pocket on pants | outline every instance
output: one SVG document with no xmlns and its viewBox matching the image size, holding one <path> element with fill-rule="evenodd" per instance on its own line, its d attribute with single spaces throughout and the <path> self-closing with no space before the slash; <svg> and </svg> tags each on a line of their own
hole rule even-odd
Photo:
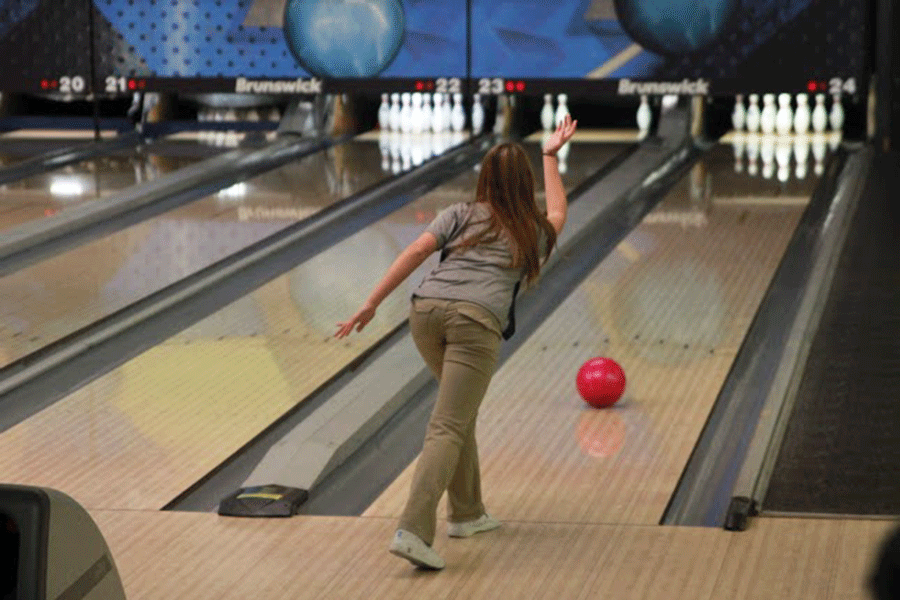
<svg viewBox="0 0 900 600">
<path fill-rule="evenodd" d="M 452 309 L 458 314 L 468 320 L 477 323 L 486 329 L 500 337 L 502 333 L 500 325 L 495 317 L 486 309 L 476 304 L 465 302 L 456 302 L 452 305 Z"/>
</svg>

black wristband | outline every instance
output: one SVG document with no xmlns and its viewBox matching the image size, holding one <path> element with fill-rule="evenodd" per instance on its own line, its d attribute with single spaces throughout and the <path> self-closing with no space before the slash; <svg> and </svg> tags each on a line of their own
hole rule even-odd
<svg viewBox="0 0 900 600">
<path fill-rule="evenodd" d="M 556 153 L 554 153 L 542 152 L 542 153 L 544 156 L 557 157 Z"/>
</svg>

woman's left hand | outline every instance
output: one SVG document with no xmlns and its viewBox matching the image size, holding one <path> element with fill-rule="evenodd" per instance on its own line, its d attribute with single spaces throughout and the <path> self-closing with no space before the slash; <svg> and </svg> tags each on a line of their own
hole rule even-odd
<svg viewBox="0 0 900 600">
<path fill-rule="evenodd" d="M 358 333 L 371 321 L 374 316 L 377 308 L 367 303 L 347 321 L 342 323 L 338 323 L 339 329 L 334 336 L 339 339 L 345 337 L 351 333 L 355 326 Z"/>
</svg>

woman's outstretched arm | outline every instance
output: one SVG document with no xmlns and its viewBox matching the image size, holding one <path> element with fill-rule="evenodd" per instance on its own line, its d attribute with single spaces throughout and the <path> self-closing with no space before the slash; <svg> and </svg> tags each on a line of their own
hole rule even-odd
<svg viewBox="0 0 900 600">
<path fill-rule="evenodd" d="M 384 299 L 392 292 L 437 249 L 437 238 L 431 232 L 424 232 L 397 257 L 361 308 L 346 322 L 338 323 L 339 328 L 334 337 L 342 338 L 348 335 L 356 326 L 356 331 L 361 331 L 371 320 L 374 316 L 377 308 Z"/>
</svg>

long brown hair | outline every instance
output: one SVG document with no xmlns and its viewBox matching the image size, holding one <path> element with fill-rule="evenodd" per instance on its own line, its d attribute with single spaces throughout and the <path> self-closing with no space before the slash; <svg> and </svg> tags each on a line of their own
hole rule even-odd
<svg viewBox="0 0 900 600">
<path fill-rule="evenodd" d="M 546 253 L 548 257 L 556 242 L 556 231 L 545 215 L 539 211 L 535 199 L 535 178 L 526 152 L 520 144 L 510 142 L 498 145 L 491 149 L 483 159 L 476 191 L 476 201 L 487 203 L 490 207 L 490 215 L 485 222 L 489 225 L 483 232 L 462 242 L 459 247 L 473 246 L 479 243 L 497 241 L 505 231 L 509 236 L 513 258 L 510 268 L 523 268 L 526 284 L 537 278 L 541 267 L 539 243 L 539 227 L 546 233 Z"/>
</svg>

